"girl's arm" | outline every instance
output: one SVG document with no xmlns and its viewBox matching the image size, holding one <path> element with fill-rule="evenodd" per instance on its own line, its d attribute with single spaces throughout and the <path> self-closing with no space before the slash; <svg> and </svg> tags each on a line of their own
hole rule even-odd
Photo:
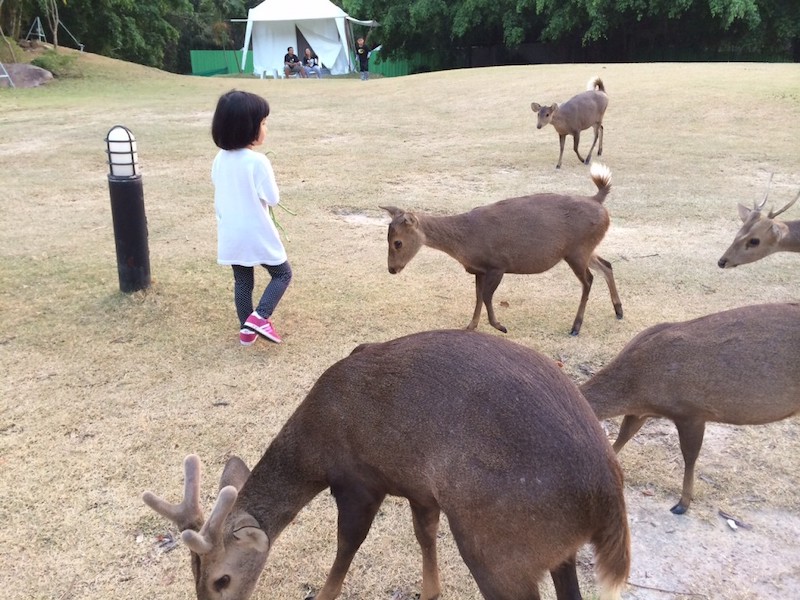
<svg viewBox="0 0 800 600">
<path fill-rule="evenodd" d="M 277 205 L 280 200 L 280 195 L 272 166 L 266 156 L 264 156 L 262 166 L 256 180 L 258 196 L 265 201 L 268 205 L 273 206 Z"/>
</svg>

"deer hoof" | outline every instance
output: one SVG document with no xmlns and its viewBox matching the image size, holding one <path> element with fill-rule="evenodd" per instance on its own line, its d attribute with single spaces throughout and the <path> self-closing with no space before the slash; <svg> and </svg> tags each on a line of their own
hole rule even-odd
<svg viewBox="0 0 800 600">
<path fill-rule="evenodd" d="M 687 510 L 688 506 L 684 505 L 680 500 L 675 506 L 673 506 L 670 510 L 673 514 L 680 515 L 684 514 Z"/>
<path fill-rule="evenodd" d="M 623 310 L 621 305 L 616 305 L 614 306 L 616 317 L 619 320 L 623 319 Z"/>
</svg>

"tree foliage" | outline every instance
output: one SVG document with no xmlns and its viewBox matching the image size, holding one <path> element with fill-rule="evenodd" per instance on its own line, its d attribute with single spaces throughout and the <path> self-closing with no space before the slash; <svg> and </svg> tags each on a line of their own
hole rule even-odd
<svg viewBox="0 0 800 600">
<path fill-rule="evenodd" d="M 471 47 L 497 47 L 512 50 L 527 43 L 545 43 L 576 60 L 613 60 L 624 61 L 673 59 L 682 52 L 684 58 L 708 59 L 723 53 L 800 60 L 800 0 L 332 0 L 355 18 L 379 20 L 381 26 L 373 30 L 361 29 L 357 33 L 369 33 L 371 45 L 383 44 L 382 56 L 398 57 L 421 53 L 436 59 L 433 64 L 449 64 Z M 189 50 L 241 48 L 244 28 L 230 19 L 246 17 L 248 8 L 257 5 L 261 0 L 14 0 L 0 3 L 0 28 L 13 38 L 24 37 L 35 17 L 55 16 L 91 52 L 179 72 L 189 72 Z"/>
</svg>

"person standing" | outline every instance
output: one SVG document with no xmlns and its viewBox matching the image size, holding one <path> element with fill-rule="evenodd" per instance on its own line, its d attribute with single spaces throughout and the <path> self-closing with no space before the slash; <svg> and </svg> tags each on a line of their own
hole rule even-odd
<svg viewBox="0 0 800 600">
<path fill-rule="evenodd" d="M 364 37 L 358 37 L 356 43 L 355 51 L 359 64 L 360 78 L 363 82 L 369 79 L 369 63 L 370 51 L 366 44 Z"/>
<path fill-rule="evenodd" d="M 211 131 L 213 140 L 220 150 L 212 162 L 211 174 L 215 189 L 215 207 L 218 237 L 218 264 L 232 266 L 234 281 L 234 301 L 239 321 L 239 338 L 242 345 L 249 346 L 255 342 L 258 334 L 275 343 L 281 343 L 282 339 L 275 329 L 271 319 L 292 278 L 292 270 L 275 224 L 269 212 L 269 207 L 279 205 L 280 197 L 272 166 L 267 156 L 253 149 L 263 144 L 267 133 L 266 120 L 270 111 L 268 102 L 258 95 L 243 91 L 231 90 L 219 98 L 213 117 Z M 253 293 L 255 281 L 254 267 L 261 265 L 271 278 L 254 310 Z"/>
</svg>

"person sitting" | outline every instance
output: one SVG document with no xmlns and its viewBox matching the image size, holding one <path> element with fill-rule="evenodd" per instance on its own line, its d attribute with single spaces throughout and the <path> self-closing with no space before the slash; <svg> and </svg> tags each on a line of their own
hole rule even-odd
<svg viewBox="0 0 800 600">
<path fill-rule="evenodd" d="M 317 55 L 312 53 L 311 48 L 306 48 L 304 56 L 302 60 L 302 64 L 306 74 L 306 77 L 310 77 L 313 73 L 317 78 L 321 78 L 321 67 L 319 63 L 319 59 Z"/>
<path fill-rule="evenodd" d="M 287 47 L 287 53 L 284 58 L 284 73 L 287 78 L 295 74 L 296 74 L 303 78 L 307 78 L 307 75 L 298 56 L 294 52 L 293 47 Z"/>
</svg>

